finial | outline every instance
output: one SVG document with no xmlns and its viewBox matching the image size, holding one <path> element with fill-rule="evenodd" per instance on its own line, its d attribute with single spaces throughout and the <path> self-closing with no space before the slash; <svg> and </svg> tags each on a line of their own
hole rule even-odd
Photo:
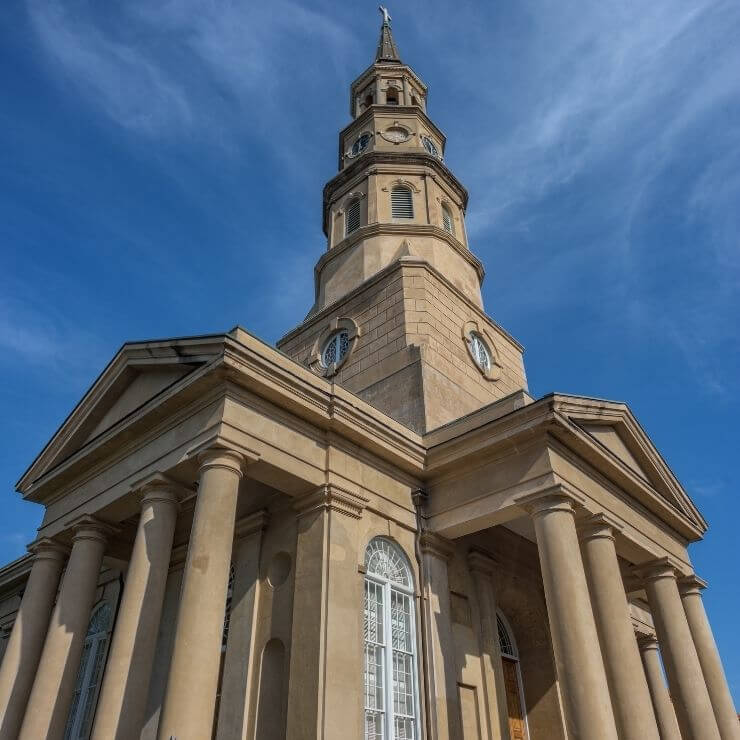
<svg viewBox="0 0 740 740">
<path fill-rule="evenodd" d="M 379 7 L 379 11 L 383 16 L 383 26 L 390 26 L 391 17 L 387 8 L 381 5 Z"/>
</svg>

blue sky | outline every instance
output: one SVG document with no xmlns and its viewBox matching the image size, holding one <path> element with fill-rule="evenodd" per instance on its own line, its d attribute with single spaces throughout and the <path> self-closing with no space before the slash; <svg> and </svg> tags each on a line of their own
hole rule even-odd
<svg viewBox="0 0 740 740">
<path fill-rule="evenodd" d="M 223 331 L 238 323 L 271 342 L 301 320 L 313 300 L 312 270 L 325 245 L 321 229 L 321 187 L 336 171 L 337 132 L 348 122 L 348 85 L 373 59 L 380 19 L 375 2 L 175 0 L 112 3 L 71 0 L 5 0 L 0 6 L 0 152 L 0 406 L 3 412 L 0 476 L 5 492 L 0 529 L 0 562 L 19 556 L 33 537 L 41 512 L 13 492 L 13 484 L 123 341 Z M 740 272 L 740 8 L 735 0 L 505 1 L 494 2 L 406 0 L 390 8 L 401 55 L 430 86 L 429 113 L 449 137 L 445 161 L 471 191 L 467 222 L 471 246 L 488 268 L 483 294 L 488 312 L 524 344 L 531 392 L 537 397 L 554 390 L 627 401 L 710 523 L 707 540 L 691 548 L 697 572 L 711 583 L 704 598 L 737 700 L 740 696 L 740 654 L 737 525 L 740 509 L 737 484 Z"/>
</svg>

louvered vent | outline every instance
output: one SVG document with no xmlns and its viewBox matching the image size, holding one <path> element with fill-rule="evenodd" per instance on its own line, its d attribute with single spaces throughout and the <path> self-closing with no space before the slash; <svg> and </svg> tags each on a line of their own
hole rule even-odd
<svg viewBox="0 0 740 740">
<path fill-rule="evenodd" d="M 358 199 L 352 201 L 347 208 L 345 216 L 346 234 L 349 234 L 356 230 L 360 227 L 360 200 Z"/>
<path fill-rule="evenodd" d="M 392 218 L 397 219 L 413 219 L 413 209 L 412 194 L 409 188 L 403 187 L 394 187 L 391 192 Z"/>
<path fill-rule="evenodd" d="M 442 209 L 442 214 L 443 226 L 444 230 L 451 234 L 454 234 L 454 227 L 453 220 L 451 214 L 449 210 L 445 205 Z"/>
</svg>

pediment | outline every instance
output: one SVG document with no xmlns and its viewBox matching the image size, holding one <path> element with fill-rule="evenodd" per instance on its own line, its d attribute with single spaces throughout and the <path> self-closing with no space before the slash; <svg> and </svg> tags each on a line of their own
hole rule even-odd
<svg viewBox="0 0 740 740">
<path fill-rule="evenodd" d="M 568 419 L 612 467 L 617 466 L 629 476 L 636 477 L 637 481 L 648 486 L 672 507 L 701 528 L 706 528 L 706 523 L 686 492 L 628 407 L 623 403 L 559 396 L 558 401 L 559 410 L 567 415 Z"/>
<path fill-rule="evenodd" d="M 18 483 L 18 490 L 22 491 L 34 481 L 103 435 L 183 381 L 189 375 L 222 354 L 224 335 L 201 337 L 126 344 L 118 352 L 76 406 Z"/>
</svg>

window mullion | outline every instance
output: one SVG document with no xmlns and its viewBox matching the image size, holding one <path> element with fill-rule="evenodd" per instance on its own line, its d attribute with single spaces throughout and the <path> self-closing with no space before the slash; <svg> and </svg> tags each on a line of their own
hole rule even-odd
<svg viewBox="0 0 740 740">
<path fill-rule="evenodd" d="M 395 740 L 394 707 L 393 666 L 393 642 L 391 612 L 391 585 L 388 581 L 383 585 L 385 598 L 384 605 L 384 620 L 386 640 L 385 639 L 386 663 L 386 712 L 387 730 L 386 735 L 389 740 Z"/>
</svg>

